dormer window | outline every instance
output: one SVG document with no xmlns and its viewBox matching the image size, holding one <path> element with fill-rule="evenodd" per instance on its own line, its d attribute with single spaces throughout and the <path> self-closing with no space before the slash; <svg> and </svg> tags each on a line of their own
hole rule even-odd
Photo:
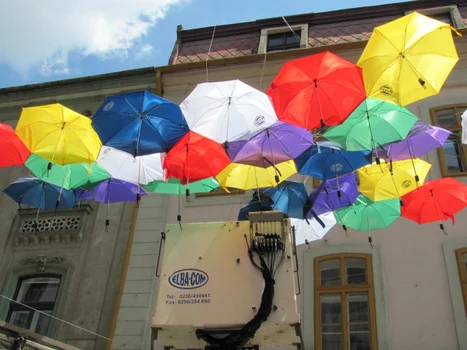
<svg viewBox="0 0 467 350">
<path fill-rule="evenodd" d="M 451 6 L 447 6 L 417 10 L 415 10 L 419 13 L 445 23 L 447 23 L 457 29 L 466 28 L 461 15 L 457 6 L 452 4 Z M 411 11 L 405 13 L 408 14 L 413 11 Z"/>
<path fill-rule="evenodd" d="M 258 53 L 262 53 L 286 50 L 305 48 L 308 46 L 308 25 L 298 25 L 296 26 L 288 27 L 270 28 L 262 30 L 259 44 Z"/>
</svg>

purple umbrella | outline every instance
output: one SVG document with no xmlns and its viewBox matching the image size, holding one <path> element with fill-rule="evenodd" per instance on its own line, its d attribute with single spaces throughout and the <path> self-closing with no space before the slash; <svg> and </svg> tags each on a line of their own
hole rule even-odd
<svg viewBox="0 0 467 350">
<path fill-rule="evenodd" d="M 358 190 L 356 180 L 354 174 L 348 174 L 346 175 L 325 181 L 324 181 L 316 188 L 311 192 L 307 202 L 304 207 L 305 216 L 309 218 L 342 208 L 353 204 L 356 199 L 360 194 Z"/>
<path fill-rule="evenodd" d="M 313 138 L 310 132 L 303 128 L 287 123 L 279 121 L 253 137 L 247 141 L 239 141 L 231 142 L 227 148 L 227 152 L 232 162 L 262 167 L 265 168 L 286 161 L 293 159 L 300 155 L 305 150 L 313 145 Z"/>
<path fill-rule="evenodd" d="M 384 150 L 380 148 L 374 151 L 374 155 L 394 161 L 405 160 L 412 158 L 418 158 L 427 153 L 442 146 L 451 133 L 451 132 L 445 129 L 427 124 L 423 122 L 416 122 L 405 139 L 401 141 L 389 144 L 383 146 Z"/>
</svg>

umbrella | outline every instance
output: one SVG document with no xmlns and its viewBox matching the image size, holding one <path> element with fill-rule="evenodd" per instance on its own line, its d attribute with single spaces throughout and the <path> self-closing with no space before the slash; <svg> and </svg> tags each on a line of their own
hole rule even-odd
<svg viewBox="0 0 467 350">
<path fill-rule="evenodd" d="M 67 189 L 88 188 L 110 177 L 108 173 L 95 162 L 64 165 L 63 166 L 55 164 L 49 171 L 47 167 L 49 161 L 32 153 L 24 165 L 39 179 L 44 181 Z"/>
<path fill-rule="evenodd" d="M 360 104 L 344 122 L 343 124 L 329 128 L 323 136 L 348 151 L 371 150 L 385 144 L 404 139 L 407 135 L 412 127 L 418 120 L 416 116 L 406 109 L 395 104 L 372 98 L 367 98 Z"/>
<path fill-rule="evenodd" d="M 237 141 L 230 143 L 227 152 L 232 162 L 258 166 L 265 168 L 297 157 L 308 148 L 313 145 L 313 138 L 310 132 L 300 127 L 290 124 L 278 121 L 263 131 L 262 131 L 248 141 Z"/>
<path fill-rule="evenodd" d="M 304 244 L 308 244 L 310 242 L 322 239 L 327 232 L 336 224 L 336 220 L 333 212 L 329 212 L 319 216 L 319 219 L 324 223 L 324 227 L 315 219 L 306 220 L 304 219 L 299 219 L 291 218 L 291 225 L 295 227 L 296 245 Z"/>
<path fill-rule="evenodd" d="M 226 168 L 219 173 L 216 177 L 220 184 L 224 188 L 234 188 L 243 190 L 247 190 L 265 187 L 272 187 L 276 186 L 280 183 L 296 173 L 296 168 L 292 159 L 278 164 L 274 167 L 263 168 L 249 165 L 234 163 L 229 164 Z"/>
<path fill-rule="evenodd" d="M 267 95 L 238 80 L 198 84 L 192 92 L 181 104 L 181 108 L 191 130 L 224 145 L 227 149 L 229 141 L 248 140 L 258 133 L 276 122 L 277 118 L 272 105 Z"/>
<path fill-rule="evenodd" d="M 218 182 L 213 178 L 209 178 L 190 183 L 186 185 L 182 185 L 180 180 L 175 178 L 171 178 L 167 181 L 153 181 L 146 185 L 141 185 L 145 190 L 149 192 L 161 194 L 186 194 L 187 190 L 191 193 L 207 193 L 218 188 L 220 186 Z"/>
<path fill-rule="evenodd" d="M 421 122 L 416 122 L 404 140 L 389 144 L 383 146 L 384 150 L 380 149 L 373 151 L 376 156 L 387 154 L 387 160 L 394 160 L 392 161 L 404 160 L 412 158 L 419 158 L 423 155 L 437 148 L 442 147 L 444 143 L 451 133 L 451 132 L 440 127 L 434 126 Z"/>
<path fill-rule="evenodd" d="M 353 205 L 339 209 L 335 212 L 336 216 L 336 220 L 339 224 L 353 228 L 360 231 L 383 228 L 387 227 L 400 217 L 400 207 L 399 200 L 395 199 L 383 200 L 384 201 L 373 202 L 368 198 L 363 195 L 359 195 Z"/>
<path fill-rule="evenodd" d="M 16 129 L 17 134 L 31 152 L 49 160 L 48 168 L 51 168 L 53 163 L 61 165 L 80 163 L 89 163 L 95 161 L 101 147 L 101 142 L 97 134 L 92 127 L 90 119 L 78 113 L 59 104 L 51 104 L 42 106 L 23 108 Z"/>
<path fill-rule="evenodd" d="M 359 188 L 360 192 L 374 201 L 379 201 L 394 198 L 398 198 L 422 185 L 432 165 L 420 159 L 413 159 L 388 163 L 384 162 L 380 164 L 376 164 L 364 167 L 358 170 L 360 182 Z"/>
<path fill-rule="evenodd" d="M 429 17 L 414 12 L 405 16 L 375 28 L 357 64 L 362 68 L 366 91 L 369 97 L 377 97 L 404 106 L 427 97 L 438 94 L 447 77 L 459 59 L 451 32 L 454 28 L 449 24 L 435 20 Z"/>
<path fill-rule="evenodd" d="M 164 180 L 164 174 L 161 157 L 163 157 L 163 154 L 158 153 L 142 156 L 134 156 L 126 152 L 107 146 L 102 146 L 102 148 L 97 159 L 97 163 L 113 177 L 113 178 L 137 184 L 147 184 L 155 180 Z"/>
<path fill-rule="evenodd" d="M 178 105 L 146 91 L 141 91 L 108 96 L 93 117 L 93 125 L 100 137 L 103 144 L 127 152 L 137 157 L 154 153 L 166 152 L 177 143 L 179 139 L 188 132 L 188 126 Z"/>
<path fill-rule="evenodd" d="M 309 130 L 325 126 L 341 124 L 349 115 L 366 97 L 362 76 L 361 69 L 353 64 L 327 51 L 322 53 L 286 62 L 266 93 L 270 96 L 279 119 L 305 128 Z"/>
<path fill-rule="evenodd" d="M 273 202 L 272 208 L 275 210 L 279 210 L 285 213 L 291 218 L 303 218 L 303 207 L 307 200 L 308 195 L 304 184 L 292 181 L 284 181 L 276 187 L 271 188 L 266 191 L 267 193 L 274 203 Z"/>
<path fill-rule="evenodd" d="M 356 180 L 354 174 L 349 174 L 344 176 L 324 181 L 316 188 L 311 192 L 306 205 L 304 208 L 305 213 L 305 217 L 309 218 L 344 207 L 348 206 L 354 203 L 356 199 L 360 194 L 358 190 Z"/>
<path fill-rule="evenodd" d="M 71 191 L 62 189 L 58 186 L 54 185 L 33 177 L 22 177 L 17 180 L 8 186 L 3 192 L 9 196 L 18 203 L 45 210 L 64 209 L 72 208 L 76 202 L 75 194 Z"/>
<path fill-rule="evenodd" d="M 447 177 L 436 180 L 427 182 L 422 186 L 413 191 L 405 194 L 401 199 L 405 205 L 401 208 L 402 216 L 421 224 L 431 222 L 451 219 L 453 223 L 455 222 L 454 215 L 467 206 L 467 185 L 452 178 Z M 445 229 L 441 224 L 441 229 Z"/>
<path fill-rule="evenodd" d="M 166 171 L 166 177 L 172 177 L 180 179 L 183 184 L 198 181 L 206 178 L 213 177 L 220 173 L 231 162 L 227 154 L 220 144 L 195 132 L 190 131 L 167 153 L 163 164 Z"/>
<path fill-rule="evenodd" d="M 5 167 L 12 166 L 16 166 L 23 165 L 30 154 L 30 152 L 21 140 L 10 125 L 0 123 L 0 149 L 2 150 L 2 154 L 0 157 L 0 168 Z"/>
<path fill-rule="evenodd" d="M 301 154 L 299 157 L 294 159 L 298 169 L 298 173 L 305 175 L 312 176 L 319 179 L 325 180 L 350 173 L 362 167 L 371 163 L 371 151 L 346 151 L 329 141 L 319 141 L 318 143 Z"/>
</svg>

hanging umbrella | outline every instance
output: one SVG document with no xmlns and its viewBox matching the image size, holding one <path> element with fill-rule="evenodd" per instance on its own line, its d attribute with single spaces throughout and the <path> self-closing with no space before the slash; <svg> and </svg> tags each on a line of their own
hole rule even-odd
<svg viewBox="0 0 467 350">
<path fill-rule="evenodd" d="M 348 151 L 371 150 L 381 146 L 381 145 L 404 139 L 418 119 L 411 112 L 404 108 L 388 102 L 372 98 L 367 98 L 358 106 L 344 122 L 343 124 L 329 128 L 323 136 Z"/>
<path fill-rule="evenodd" d="M 102 146 L 102 147 L 97 160 L 97 164 L 107 171 L 111 176 L 113 178 L 137 184 L 147 184 L 156 180 L 164 180 L 164 171 L 162 165 L 163 154 L 158 153 L 142 156 L 138 156 L 134 157 L 132 154 L 107 146 Z"/>
<path fill-rule="evenodd" d="M 289 177 L 296 174 L 296 168 L 293 159 L 276 165 L 275 167 L 262 168 L 249 165 L 234 163 L 229 164 L 225 169 L 220 172 L 216 177 L 220 184 L 224 188 L 234 188 L 243 190 L 247 190 L 265 187 L 272 187 L 276 186 Z"/>
<path fill-rule="evenodd" d="M 75 194 L 71 191 L 62 189 L 58 186 L 54 185 L 33 177 L 22 177 L 17 180 L 8 186 L 3 192 L 9 196 L 20 205 L 24 204 L 32 207 L 44 210 L 69 209 L 75 205 L 76 201 Z"/>
<path fill-rule="evenodd" d="M 305 217 L 310 218 L 321 214 L 339 209 L 353 204 L 360 193 L 358 190 L 356 180 L 354 174 L 349 174 L 344 176 L 324 181 L 310 193 L 306 204 L 304 208 Z"/>
<path fill-rule="evenodd" d="M 95 162 L 64 165 L 63 166 L 55 164 L 49 171 L 48 166 L 49 161 L 41 157 L 31 153 L 25 164 L 28 169 L 38 178 L 44 181 L 69 190 L 72 189 L 94 187 L 92 186 L 110 177 L 108 173 Z"/>
<path fill-rule="evenodd" d="M 171 178 L 167 181 L 153 181 L 146 185 L 142 186 L 146 191 L 159 194 L 172 194 L 176 195 L 181 194 L 186 194 L 187 190 L 191 193 L 207 193 L 212 191 L 216 189 L 220 186 L 218 182 L 213 178 L 209 178 L 190 183 L 186 185 L 182 185 L 180 180 L 175 178 Z"/>
<path fill-rule="evenodd" d="M 271 97 L 273 105 L 280 120 L 303 127 L 309 130 L 325 126 L 337 125 L 343 122 L 349 115 L 366 97 L 362 76 L 361 69 L 353 64 L 327 51 L 322 53 L 286 62 L 266 93 Z"/>
<path fill-rule="evenodd" d="M 379 201 L 394 198 L 398 198 L 422 185 L 432 165 L 420 159 L 413 159 L 388 163 L 384 162 L 380 164 L 376 164 L 364 167 L 358 170 L 358 175 L 360 180 L 360 184 L 359 188 L 360 192 L 374 201 Z"/>
<path fill-rule="evenodd" d="M 0 149 L 2 150 L 2 154 L 0 157 L 0 168 L 4 167 L 24 165 L 25 162 L 30 154 L 30 152 L 15 132 L 12 127 L 6 124 L 0 123 Z"/>
<path fill-rule="evenodd" d="M 328 141 L 319 141 L 317 144 L 308 149 L 295 159 L 299 174 L 311 176 L 324 180 L 330 179 L 350 173 L 362 167 L 371 163 L 371 151 L 345 151 L 333 143 Z"/>
<path fill-rule="evenodd" d="M 325 213 L 319 216 L 319 219 L 324 223 L 324 227 L 315 219 L 306 220 L 304 219 L 291 219 L 291 225 L 295 227 L 295 237 L 297 245 L 303 244 L 307 244 L 310 242 L 322 239 L 327 232 L 336 224 L 336 220 L 333 212 L 328 212 L 330 213 Z"/>
<path fill-rule="evenodd" d="M 303 218 L 303 207 L 307 200 L 308 195 L 304 184 L 292 181 L 284 181 L 276 187 L 271 188 L 266 191 L 269 196 L 273 202 L 272 208 L 275 210 L 279 210 L 285 213 L 291 218 Z"/>
<path fill-rule="evenodd" d="M 387 155 L 387 161 L 391 160 L 395 161 L 404 160 L 412 158 L 419 158 L 423 155 L 436 149 L 443 146 L 444 143 L 451 133 L 451 132 L 445 129 L 427 124 L 422 122 L 416 122 L 404 140 L 393 143 L 387 145 L 383 145 L 384 151 L 381 147 L 373 152 L 375 156 Z"/>
<path fill-rule="evenodd" d="M 180 106 L 191 130 L 224 145 L 227 149 L 229 141 L 248 140 L 261 131 L 270 126 L 278 120 L 268 96 L 262 92 L 238 80 L 198 84 L 189 96 L 182 102 Z"/>
<path fill-rule="evenodd" d="M 95 161 L 101 147 L 101 142 L 97 134 L 92 127 L 90 119 L 59 104 L 51 104 L 42 106 L 23 108 L 16 129 L 16 133 L 28 148 L 31 152 L 49 160 L 48 168 L 51 168 L 53 163 L 61 165 L 80 163 L 89 163 Z"/>
<path fill-rule="evenodd" d="M 359 231 L 363 231 L 388 227 L 391 224 L 400 217 L 400 207 L 399 200 L 395 199 L 383 200 L 384 201 L 373 202 L 368 198 L 363 195 L 359 195 L 353 205 L 340 209 L 335 212 L 336 216 L 336 221 L 341 225 L 353 228 Z"/>
<path fill-rule="evenodd" d="M 362 68 L 365 85 L 368 96 L 383 99 L 404 106 L 419 100 L 439 93 L 440 89 L 459 58 L 455 46 L 451 31 L 455 32 L 460 35 L 451 25 L 414 12 L 403 17 L 374 28 L 373 32 L 357 64 Z"/>
<path fill-rule="evenodd" d="M 300 127 L 290 124 L 282 122 L 276 122 L 271 126 L 262 131 L 248 141 L 237 141 L 230 143 L 227 152 L 232 162 L 257 166 L 265 168 L 297 157 L 308 148 L 313 145 L 313 138 L 310 132 Z"/>
<path fill-rule="evenodd" d="M 135 156 L 141 156 L 155 153 L 166 152 L 178 142 L 188 131 L 188 126 L 179 106 L 167 100 L 146 91 L 127 93 L 107 97 L 100 108 L 93 117 L 93 125 L 104 145 L 119 149 Z"/>
<path fill-rule="evenodd" d="M 451 219 L 453 223 L 455 222 L 454 215 L 467 206 L 467 185 L 450 177 L 447 177 L 436 180 L 427 182 L 422 186 L 413 191 L 406 194 L 401 198 L 404 204 L 401 208 L 402 216 L 414 221 L 420 224 Z M 441 224 L 441 229 L 445 228 Z"/>
</svg>

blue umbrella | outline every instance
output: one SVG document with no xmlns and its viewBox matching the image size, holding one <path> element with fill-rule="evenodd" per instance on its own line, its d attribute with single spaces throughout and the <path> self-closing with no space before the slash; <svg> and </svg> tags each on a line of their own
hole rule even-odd
<svg viewBox="0 0 467 350">
<path fill-rule="evenodd" d="M 106 98 L 102 105 L 93 117 L 93 126 L 104 145 L 116 148 L 136 156 L 140 156 L 155 153 L 166 152 L 176 144 L 178 140 L 190 130 L 179 106 L 169 101 L 145 91 L 141 91 L 110 96 Z"/>
<path fill-rule="evenodd" d="M 49 183 L 45 182 L 34 177 L 22 177 L 17 180 L 8 186 L 3 192 L 9 196 L 19 204 L 23 204 L 40 209 L 46 210 L 63 209 L 68 209 L 73 207 L 76 203 L 76 198 L 74 192 Z"/>
<path fill-rule="evenodd" d="M 275 203 L 271 206 L 275 210 L 281 210 L 291 218 L 303 218 L 303 207 L 307 200 L 308 195 L 305 187 L 303 183 L 301 183 L 290 181 L 285 181 L 276 187 L 271 188 L 266 191 L 270 197 Z"/>
<path fill-rule="evenodd" d="M 333 143 L 328 141 L 321 141 L 308 149 L 295 159 L 296 166 L 300 174 L 312 176 L 324 180 L 335 178 L 350 173 L 362 167 L 371 163 L 371 151 L 345 151 Z"/>
</svg>

